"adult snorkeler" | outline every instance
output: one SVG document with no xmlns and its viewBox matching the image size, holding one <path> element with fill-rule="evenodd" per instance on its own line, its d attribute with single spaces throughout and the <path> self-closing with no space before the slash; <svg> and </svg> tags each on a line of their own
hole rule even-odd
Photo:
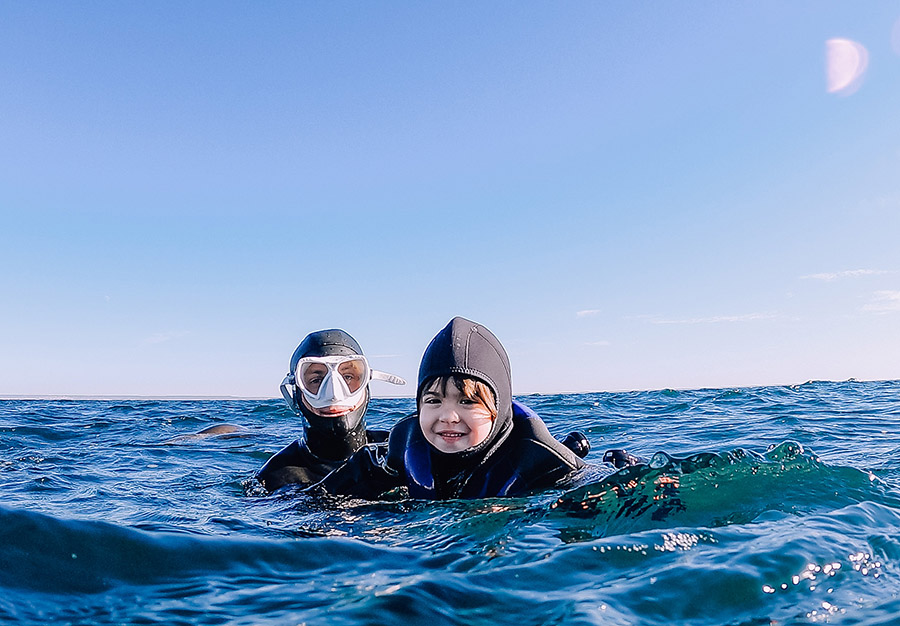
<svg viewBox="0 0 900 626">
<path fill-rule="evenodd" d="M 304 338 L 291 357 L 289 372 L 281 383 L 281 391 L 289 408 L 302 419 L 303 435 L 270 458 L 256 475 L 257 480 L 270 492 L 289 484 L 307 485 L 316 483 L 345 462 L 353 453 L 367 444 L 386 442 L 388 431 L 367 430 L 364 418 L 370 397 L 369 382 L 375 379 L 401 385 L 406 383 L 401 377 L 371 369 L 359 345 L 352 336 L 339 328 L 312 332 Z"/>
</svg>

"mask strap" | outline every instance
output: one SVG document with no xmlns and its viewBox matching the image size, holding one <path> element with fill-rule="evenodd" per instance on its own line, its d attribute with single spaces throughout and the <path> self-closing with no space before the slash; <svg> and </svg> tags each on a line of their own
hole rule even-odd
<svg viewBox="0 0 900 626">
<path fill-rule="evenodd" d="M 295 379 L 292 374 L 288 374 L 283 380 L 280 387 L 280 390 L 288 407 L 296 414 L 300 414 L 299 406 L 298 406 L 293 394 L 293 390 L 295 383 Z"/>
</svg>

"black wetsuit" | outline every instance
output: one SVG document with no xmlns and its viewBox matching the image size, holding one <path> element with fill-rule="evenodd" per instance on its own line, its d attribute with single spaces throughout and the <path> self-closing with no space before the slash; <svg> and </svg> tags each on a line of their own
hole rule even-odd
<svg viewBox="0 0 900 626">
<path fill-rule="evenodd" d="M 365 440 L 359 446 L 343 445 L 349 441 L 342 438 L 328 444 L 315 445 L 315 431 L 306 429 L 306 437 L 313 436 L 313 443 L 305 439 L 296 440 L 271 457 L 257 473 L 256 478 L 269 492 L 289 484 L 311 485 L 320 481 L 331 472 L 344 464 L 349 456 L 367 442 L 371 444 L 382 444 L 388 440 L 388 431 L 378 430 L 365 430 Z M 311 447 L 318 451 L 318 455 L 312 452 Z"/>
<path fill-rule="evenodd" d="M 407 487 L 409 497 L 436 500 L 456 498 L 468 499 L 504 496 L 520 496 L 534 491 L 562 485 L 562 481 L 584 465 L 578 455 L 551 435 L 542 420 L 528 407 L 515 401 L 509 434 L 493 448 L 488 456 L 471 458 L 458 465 L 436 450 L 424 438 L 416 414 L 399 421 L 391 431 L 388 446 L 371 446 L 361 449 L 317 486 L 329 493 L 374 499 L 397 487 Z"/>
<path fill-rule="evenodd" d="M 418 395 L 437 377 L 450 375 L 475 377 L 489 385 L 496 399 L 498 414 L 486 439 L 474 447 L 455 453 L 440 452 L 426 440 L 420 428 L 417 415 L 410 416 L 397 423 L 391 431 L 387 449 L 368 446 L 355 453 L 349 461 L 326 477 L 317 487 L 329 493 L 376 499 L 387 491 L 399 487 L 408 487 L 410 497 L 426 499 L 477 498 L 501 496 L 519 496 L 536 490 L 554 487 L 584 465 L 579 456 L 552 436 L 541 419 L 530 409 L 512 400 L 510 368 L 505 350 L 490 330 L 457 316 L 437 335 L 426 350 L 419 370 Z"/>
</svg>

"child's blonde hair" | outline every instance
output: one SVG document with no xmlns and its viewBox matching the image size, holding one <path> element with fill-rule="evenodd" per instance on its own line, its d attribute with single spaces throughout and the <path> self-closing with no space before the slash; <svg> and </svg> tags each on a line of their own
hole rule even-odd
<svg viewBox="0 0 900 626">
<path fill-rule="evenodd" d="M 451 381 L 463 396 L 473 402 L 477 402 L 485 407 L 490 413 L 492 420 L 496 419 L 498 412 L 493 392 L 487 384 L 476 378 L 462 375 L 448 375 L 437 377 L 423 387 L 417 399 L 417 404 L 421 403 L 421 397 L 427 392 L 440 390 L 441 395 L 446 395 L 447 384 Z"/>
</svg>

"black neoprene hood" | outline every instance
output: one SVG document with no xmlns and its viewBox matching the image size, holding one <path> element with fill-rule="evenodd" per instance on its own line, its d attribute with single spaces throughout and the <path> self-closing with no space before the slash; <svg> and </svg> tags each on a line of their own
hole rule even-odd
<svg viewBox="0 0 900 626">
<path fill-rule="evenodd" d="M 323 357 L 328 356 L 340 356 L 363 355 L 362 349 L 353 337 L 343 330 L 337 329 L 328 329 L 308 334 L 293 353 L 290 364 L 290 372 L 294 373 L 298 363 L 301 358 L 309 356 Z"/>
<path fill-rule="evenodd" d="M 497 403 L 498 415 L 492 432 L 498 432 L 511 418 L 512 410 L 511 372 L 507 354 L 501 343 L 491 331 L 477 323 L 461 317 L 454 317 L 434 338 L 426 349 L 421 362 L 418 375 L 417 397 L 421 397 L 421 393 L 427 384 L 436 377 L 456 374 L 474 377 L 486 383 L 494 393 Z"/>
</svg>

